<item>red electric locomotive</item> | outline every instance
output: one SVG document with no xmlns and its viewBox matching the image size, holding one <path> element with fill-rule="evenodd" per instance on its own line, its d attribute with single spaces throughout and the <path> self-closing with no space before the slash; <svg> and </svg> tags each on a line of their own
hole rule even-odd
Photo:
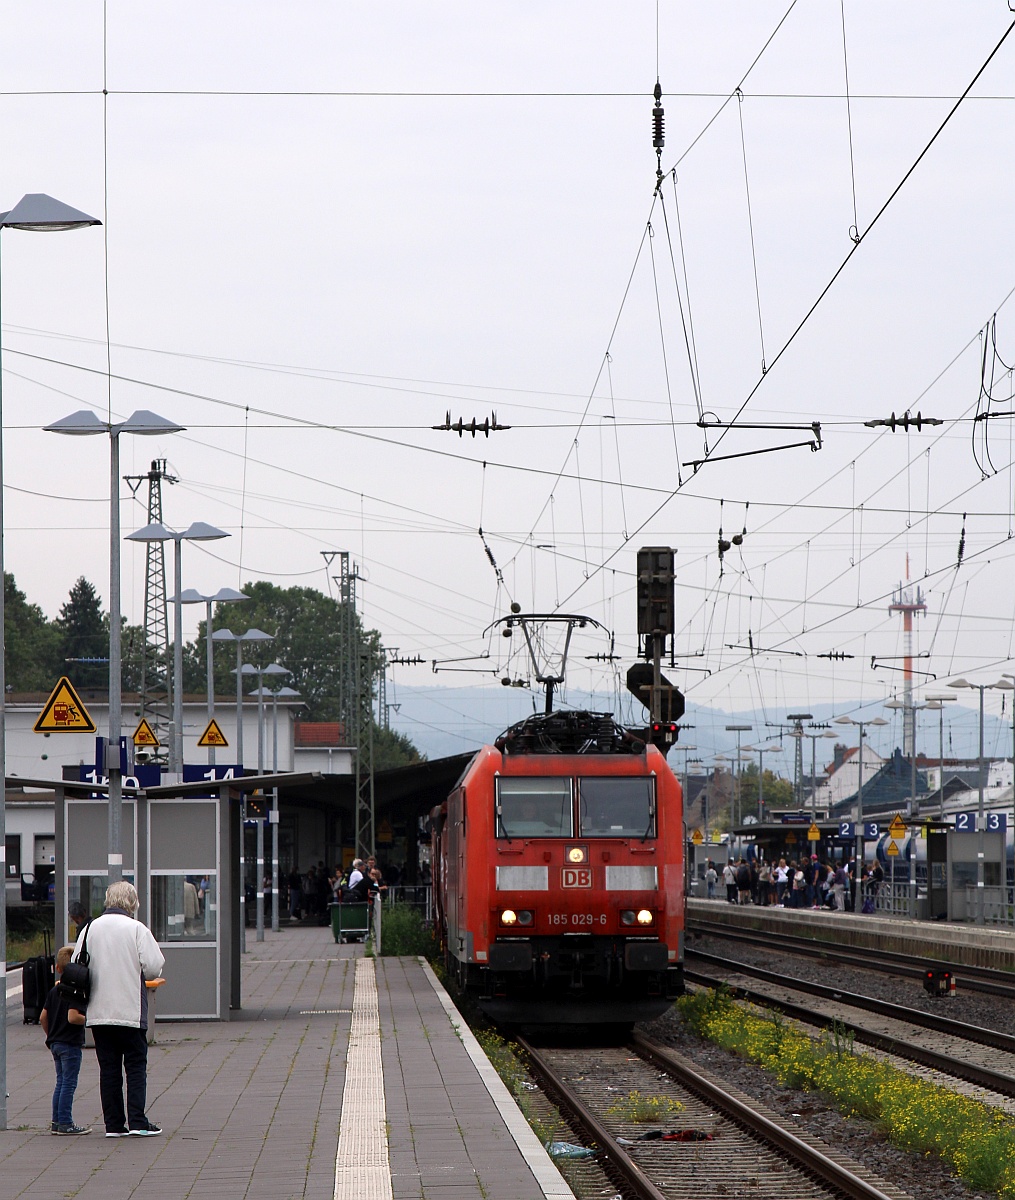
<svg viewBox="0 0 1015 1200">
<path fill-rule="evenodd" d="M 510 1024 L 626 1024 L 660 1015 L 683 990 L 683 940 L 684 930 L 682 792 L 662 753 L 617 725 L 610 714 L 559 711 L 526 719 L 476 754 L 446 802 L 432 812 L 435 923 L 449 970 L 494 1020 Z"/>
</svg>

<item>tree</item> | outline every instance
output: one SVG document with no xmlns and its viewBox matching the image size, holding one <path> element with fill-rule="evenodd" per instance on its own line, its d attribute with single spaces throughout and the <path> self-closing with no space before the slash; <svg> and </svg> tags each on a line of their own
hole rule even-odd
<svg viewBox="0 0 1015 1200">
<path fill-rule="evenodd" d="M 102 659 L 106 662 L 67 662 L 67 672 L 78 688 L 100 688 L 108 684 L 109 631 L 103 615 L 99 598 L 94 586 L 82 576 L 75 583 L 55 622 L 59 637 L 59 651 L 63 660 Z"/>
<path fill-rule="evenodd" d="M 13 574 L 5 573 L 4 579 L 5 597 L 5 615 L 4 624 L 6 685 L 12 691 L 50 691 L 65 671 L 62 665 L 58 630 L 47 619 L 39 606 L 28 603 L 24 594 L 17 588 Z"/>
<path fill-rule="evenodd" d="M 358 659 L 362 678 L 368 683 L 358 689 L 361 719 L 370 722 L 375 694 L 373 683 L 385 656 L 378 632 L 364 629 L 356 611 L 348 612 L 340 601 L 309 587 L 282 588 L 263 581 L 243 585 L 248 602 L 219 604 L 213 612 L 213 630 L 227 628 L 240 635 L 253 626 L 273 635 L 271 643 L 243 643 L 243 660 L 262 667 L 276 660 L 291 672 L 291 676 L 264 680 L 272 688 L 284 683 L 297 690 L 306 705 L 307 719 L 314 721 L 338 721 L 350 726 L 356 690 L 347 675 Z M 375 770 L 419 760 L 418 753 L 406 737 L 374 728 Z M 206 628 L 202 621 L 196 642 L 185 647 L 184 690 L 204 690 L 206 674 Z M 218 694 L 235 693 L 235 643 L 219 644 L 215 651 L 215 687 Z M 344 653 L 343 630 L 351 628 L 360 652 Z"/>
<path fill-rule="evenodd" d="M 765 769 L 761 782 L 762 786 L 762 798 L 767 813 L 773 808 L 789 808 L 793 806 L 794 793 L 792 783 L 775 775 L 771 770 Z M 740 780 L 741 810 L 743 815 L 758 814 L 758 765 L 753 762 L 743 764 Z"/>
</svg>

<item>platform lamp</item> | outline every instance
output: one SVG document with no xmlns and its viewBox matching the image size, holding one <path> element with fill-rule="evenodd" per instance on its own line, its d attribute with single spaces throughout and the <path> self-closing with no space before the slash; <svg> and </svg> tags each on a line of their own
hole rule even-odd
<svg viewBox="0 0 1015 1200">
<path fill-rule="evenodd" d="M 250 628 L 242 635 L 236 634 L 230 629 L 225 628 L 213 631 L 212 642 L 235 642 L 237 666 L 235 670 L 237 681 L 236 708 L 236 753 L 237 769 L 243 775 L 243 674 L 242 652 L 244 643 L 262 643 L 274 640 L 273 636 L 257 628 Z M 240 938 L 241 952 L 246 952 L 245 877 L 245 862 L 243 850 L 245 798 L 241 798 L 239 806 L 240 810 L 240 852 L 239 871 L 240 893 L 239 897 L 240 915 Z"/>
<path fill-rule="evenodd" d="M 276 933 L 279 929 L 279 891 L 280 887 L 279 870 L 279 821 L 278 790 L 277 785 L 273 787 L 271 824 L 272 832 L 272 930 Z M 295 688 L 284 686 L 272 693 L 273 729 L 273 747 L 272 760 L 274 773 L 278 773 L 278 727 L 277 708 L 279 698 L 294 701 L 300 699 L 300 694 Z"/>
<path fill-rule="evenodd" d="M 101 221 L 44 194 L 26 194 L 9 212 L 0 213 L 0 234 L 5 229 L 17 229 L 30 232 L 57 232 L 101 225 Z M 6 768 L 5 745 L 6 693 L 5 664 L 5 581 L 3 553 L 3 480 L 2 445 L 2 388 L 0 388 L 0 847 L 4 847 L 6 834 Z M 7 1073 L 6 1032 L 0 1029 L 0 1130 L 7 1130 Z M 5 903 L 0 903 L 0 980 L 6 988 L 7 931 Z M 5 900 L 7 864 L 0 858 L 0 871 L 4 889 L 1 894 Z M 2 338 L 0 338 L 0 359 L 2 359 Z"/>
<path fill-rule="evenodd" d="M 174 660 L 173 683 L 173 741 L 170 770 L 176 772 L 182 781 L 184 762 L 183 735 L 183 649 L 182 624 L 182 541 L 202 541 L 219 540 L 230 536 L 227 532 L 203 522 L 194 522 L 184 531 L 173 531 L 157 521 L 127 535 L 126 540 L 145 543 L 173 541 L 174 545 Z"/>
<path fill-rule="evenodd" d="M 242 664 L 241 673 L 257 675 L 258 686 L 254 694 L 258 702 L 258 775 L 264 775 L 264 698 L 273 694 L 263 686 L 264 675 L 277 676 L 290 674 L 288 670 L 277 663 L 272 663 L 262 668 L 255 667 L 251 664 Z M 264 823 L 262 818 L 257 821 L 256 842 L 257 883 L 256 900 L 256 941 L 264 941 L 264 891 L 263 887 L 264 861 Z"/>
<path fill-rule="evenodd" d="M 957 701 L 956 695 L 943 694 L 929 694 L 925 697 L 926 701 L 925 707 L 929 710 L 938 711 L 939 715 L 939 786 L 938 821 L 944 821 L 943 768 L 943 714 L 946 702 Z"/>
<path fill-rule="evenodd" d="M 979 926 L 985 923 L 985 871 L 984 760 L 984 695 L 986 690 L 1015 691 L 1015 683 L 1008 679 L 1003 678 L 991 684 L 974 684 L 962 678 L 948 681 L 947 687 L 975 690 L 979 692 L 979 743 L 978 766 L 978 814 L 977 889 L 978 897 L 976 922 Z M 1006 864 L 1006 854 L 1003 858 Z"/>
<path fill-rule="evenodd" d="M 890 723 L 884 718 L 876 717 L 861 722 L 847 715 L 835 718 L 835 723 L 859 727 L 857 814 L 856 819 L 856 862 L 854 884 L 854 912 L 859 913 L 862 907 L 861 896 L 861 880 L 864 863 L 863 810 L 863 742 L 865 729 L 870 726 L 885 726 Z"/>
<path fill-rule="evenodd" d="M 741 749 L 746 753 L 757 753 L 759 758 L 758 797 L 758 820 L 760 824 L 763 820 L 764 809 L 763 790 L 763 763 L 765 754 L 774 753 L 782 753 L 784 748 L 780 745 L 774 746 L 745 746 Z"/>
<path fill-rule="evenodd" d="M 816 733 L 807 733 L 801 728 L 798 733 L 796 729 L 789 734 L 795 738 L 809 738 L 812 742 L 811 800 L 812 816 L 812 821 L 816 821 L 816 804 L 817 794 L 816 771 L 816 740 L 821 739 L 837 739 L 836 733 L 828 728 Z"/>
<path fill-rule="evenodd" d="M 213 654 L 214 646 L 212 638 L 212 610 L 214 604 L 240 602 L 250 600 L 246 594 L 225 586 L 213 595 L 205 595 L 194 589 L 184 589 L 181 598 L 182 604 L 206 603 L 206 675 L 207 697 L 207 716 L 209 724 L 215 717 L 214 664 Z M 216 762 L 216 751 L 214 745 L 209 745 L 207 749 L 209 766 L 214 766 Z"/>
<path fill-rule="evenodd" d="M 102 421 L 92 410 L 79 410 L 45 427 L 45 431 L 71 436 L 90 436 L 108 434 L 110 441 L 110 541 L 109 730 L 105 764 L 96 764 L 97 770 L 104 770 L 109 779 L 108 850 L 107 874 L 110 883 L 122 881 L 122 778 L 120 752 L 122 727 L 121 616 L 120 578 L 119 437 L 124 433 L 140 436 L 157 436 L 184 431 L 184 427 L 147 410 L 136 410 L 127 420 L 117 423 Z"/>
<path fill-rule="evenodd" d="M 748 724 L 729 724 L 725 726 L 726 731 L 736 733 L 737 747 L 736 761 L 737 765 L 736 777 L 736 792 L 738 824 L 742 824 L 742 797 L 740 793 L 741 759 L 741 733 L 752 731 L 753 726 Z"/>
</svg>

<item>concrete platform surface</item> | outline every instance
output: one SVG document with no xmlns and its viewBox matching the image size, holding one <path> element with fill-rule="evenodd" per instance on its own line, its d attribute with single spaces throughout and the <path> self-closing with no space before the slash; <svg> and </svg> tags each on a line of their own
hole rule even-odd
<svg viewBox="0 0 1015 1200">
<path fill-rule="evenodd" d="M 127 1200 L 132 1197 L 165 1200 L 212 1196 L 219 1200 L 530 1200 L 572 1195 L 428 966 L 415 959 L 364 959 L 362 945 L 335 945 L 329 929 L 285 928 L 257 943 L 250 936 L 243 964 L 244 1011 L 229 1022 L 159 1022 L 149 1054 L 148 1113 L 164 1129 L 160 1138 L 104 1138 L 94 1053 L 86 1049 L 73 1111 L 76 1122 L 94 1128 L 90 1136 L 51 1137 L 50 1122 L 54 1068 L 40 1028 L 23 1024 L 18 979 L 8 985 L 8 1130 L 0 1132 L 0 1195 L 6 1200 Z"/>
</svg>

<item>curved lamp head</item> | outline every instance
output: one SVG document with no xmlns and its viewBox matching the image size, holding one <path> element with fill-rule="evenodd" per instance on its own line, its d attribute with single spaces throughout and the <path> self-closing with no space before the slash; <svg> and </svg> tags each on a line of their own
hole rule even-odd
<svg viewBox="0 0 1015 1200">
<path fill-rule="evenodd" d="M 8 212 L 0 215 L 0 228 L 11 228 L 39 232 L 63 231 L 101 225 L 101 221 L 46 194 L 27 194 Z"/>
<path fill-rule="evenodd" d="M 269 676 L 288 675 L 292 673 L 289 670 L 277 663 L 271 663 L 264 669 L 262 673 Z"/>
<path fill-rule="evenodd" d="M 44 427 L 44 431 L 76 436 L 86 436 L 107 433 L 109 428 L 92 410 L 79 410 Z"/>
<path fill-rule="evenodd" d="M 204 597 L 214 603 L 219 603 L 236 602 L 250 600 L 247 595 L 235 589 L 224 587 L 210 597 Z"/>
<path fill-rule="evenodd" d="M 185 531 L 178 536 L 183 540 L 192 540 L 199 541 L 220 539 L 230 536 L 227 532 L 203 522 L 193 522 Z"/>
<path fill-rule="evenodd" d="M 177 536 L 163 524 L 155 522 L 133 532 L 124 538 L 136 542 L 162 542 L 175 540 Z"/>
</svg>

